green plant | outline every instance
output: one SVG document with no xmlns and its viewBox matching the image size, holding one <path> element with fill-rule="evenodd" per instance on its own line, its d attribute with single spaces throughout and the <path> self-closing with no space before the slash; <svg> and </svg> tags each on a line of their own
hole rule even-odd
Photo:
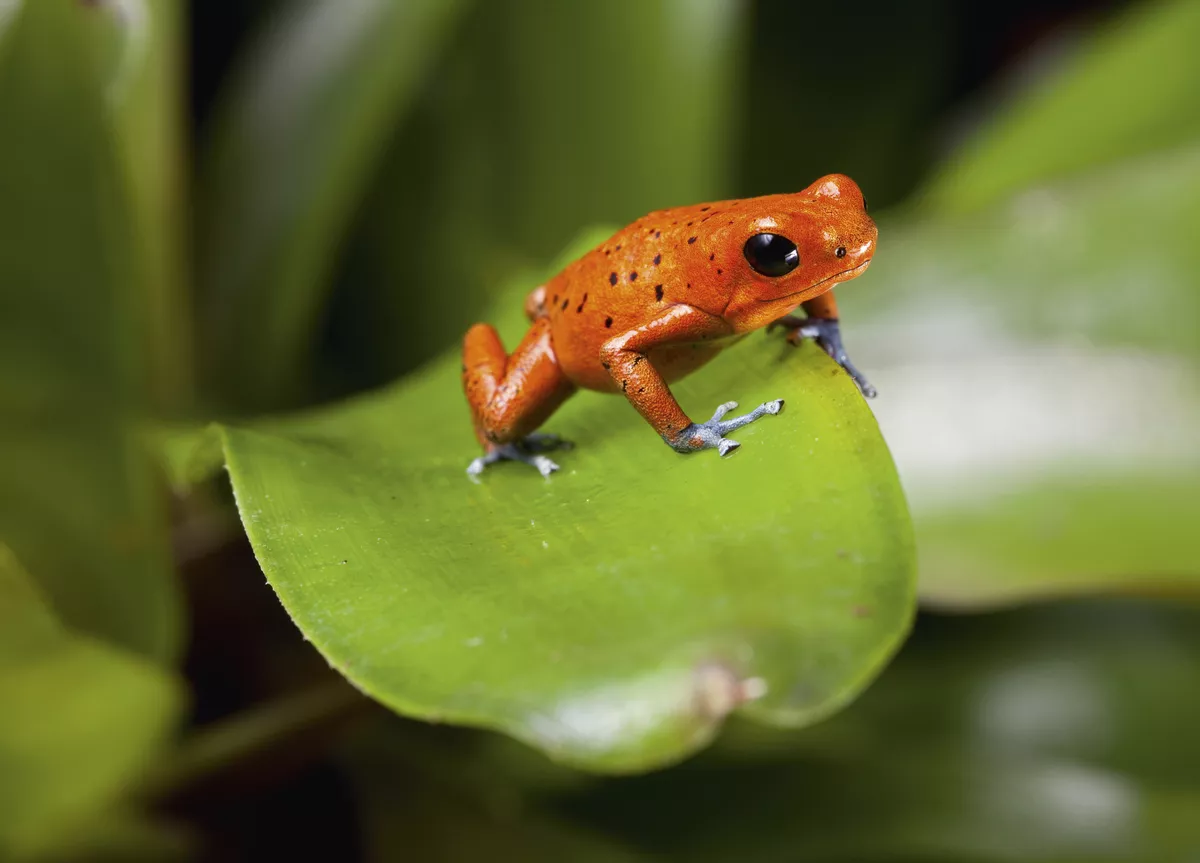
<svg viewBox="0 0 1200 863">
<path fill-rule="evenodd" d="M 300 764 L 328 764 L 354 791 L 362 857 L 383 860 L 1173 860 L 1200 849 L 1196 610 L 1200 573 L 1200 141 L 1192 95 L 1200 89 L 1200 7 L 1187 0 L 1143 5 L 1098 24 L 1059 67 L 998 107 L 965 144 L 926 172 L 918 151 L 952 47 L 943 4 L 843 18 L 816 6 L 700 0 L 472 3 L 467 0 L 296 0 L 244 7 L 259 19 L 193 141 L 185 135 L 184 4 L 0 0 L 0 769 L 0 859 L 177 859 L 207 848 L 204 789 L 236 802 Z M 849 343 L 882 392 L 872 407 L 821 352 L 755 337 L 677 388 L 686 409 L 785 395 L 788 411 L 747 431 L 736 459 L 681 458 L 662 447 L 621 399 L 581 394 L 551 426 L 580 445 L 549 484 L 504 468 L 471 485 L 462 471 L 475 449 L 457 379 L 456 340 L 472 319 L 489 319 L 514 341 L 525 291 L 610 224 L 671 203 L 803 186 L 825 171 L 842 169 L 882 192 L 880 252 L 869 273 L 839 296 Z M 802 24 L 814 33 L 850 26 L 865 47 L 833 88 L 822 49 L 795 59 L 778 42 Z M 292 622 L 275 629 L 263 580 L 219 557 L 245 539 Z M 295 800 L 272 850 L 312 851 Z M 211 679 L 228 675 L 247 690 L 226 696 Z M 824 124 L 848 99 L 862 115 Z"/>
</svg>

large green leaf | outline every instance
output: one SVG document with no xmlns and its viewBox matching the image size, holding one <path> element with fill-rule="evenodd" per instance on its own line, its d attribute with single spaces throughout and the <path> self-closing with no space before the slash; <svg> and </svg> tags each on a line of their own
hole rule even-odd
<svg viewBox="0 0 1200 863">
<path fill-rule="evenodd" d="M 1196 94 L 1200 89 L 1200 7 L 1194 0 L 1163 0 L 1134 5 L 1130 11 L 1099 28 L 1060 73 L 1033 82 L 1010 107 L 984 122 L 969 143 L 942 167 L 927 188 L 927 204 L 944 211 L 962 211 L 980 208 L 1033 185 L 1127 158 L 1181 145 L 1200 137 L 1200 111 L 1195 110 Z"/>
<path fill-rule="evenodd" d="M 131 224 L 130 206 L 114 138 L 108 97 L 109 76 L 101 73 L 102 40 L 89 30 L 98 9 L 75 3 L 23 3 L 5 34 L 0 60 L 0 111 L 5 127 L 0 142 L 0 391 L 0 532 L 41 581 L 52 602 L 70 625 L 160 658 L 172 654 L 178 642 L 179 608 L 150 467 L 127 433 L 126 422 L 145 406 L 147 366 L 139 308 L 144 300 Z"/>
<path fill-rule="evenodd" d="M 247 59 L 226 93 L 201 170 L 198 220 L 201 332 L 214 388 L 243 407 L 262 408 L 289 402 L 300 374 L 336 254 L 351 213 L 394 125 L 414 94 L 466 0 L 358 0 L 336 3 L 296 0 L 286 6 Z"/>
<path fill-rule="evenodd" d="M 1185 859 L 1200 847 L 1196 808 L 1200 803 L 1200 740 L 1193 731 L 1200 718 L 1200 634 L 1196 610 L 1109 603 L 1058 607 L 952 620 L 923 620 L 914 637 L 869 693 L 835 720 L 793 735 L 740 723 L 706 755 L 678 769 L 644 778 L 596 781 L 549 805 L 553 813 L 670 860 L 702 861 L 853 860 L 1128 861 Z"/>
<path fill-rule="evenodd" d="M 8 550 L 0 545 L 0 716 L 0 859 L 11 860 L 52 847 L 84 825 L 125 790 L 163 742 L 180 710 L 180 689 L 170 677 L 138 657 L 63 628 Z"/>
<path fill-rule="evenodd" d="M 451 355 L 394 389 L 321 413 L 253 427 L 225 427 L 221 435 L 238 506 L 260 563 L 295 622 L 332 664 L 365 691 L 404 714 L 502 729 L 565 760 L 604 770 L 638 770 L 679 758 L 704 743 L 744 697 L 764 693 L 742 709 L 762 721 L 799 725 L 825 716 L 852 699 L 883 664 L 907 629 L 913 602 L 912 544 L 905 505 L 886 449 L 857 389 L 822 353 L 759 335 L 677 388 L 683 404 L 698 415 L 735 396 L 747 405 L 784 396 L 785 412 L 744 429 L 737 457 L 723 461 L 712 452 L 684 458 L 666 448 L 622 398 L 585 393 L 573 399 L 548 426 L 580 445 L 561 459 L 564 470 L 546 482 L 531 471 L 504 464 L 473 485 L 463 471 L 476 449 L 458 378 L 459 359 Z M 522 284 L 504 302 L 503 331 L 511 344 L 521 333 Z"/>
<path fill-rule="evenodd" d="M 874 407 L 905 482 L 917 529 L 923 597 L 930 602 L 966 607 L 1072 593 L 1200 588 L 1200 389 L 1200 180 L 1200 149 L 1189 148 L 1034 192 L 970 218 L 883 224 L 880 251 L 870 271 L 844 293 L 843 306 L 850 348 L 881 389 Z"/>
</svg>

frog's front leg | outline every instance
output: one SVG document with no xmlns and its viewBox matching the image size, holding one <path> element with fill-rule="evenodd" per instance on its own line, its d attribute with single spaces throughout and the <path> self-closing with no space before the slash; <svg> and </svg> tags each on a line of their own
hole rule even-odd
<svg viewBox="0 0 1200 863">
<path fill-rule="evenodd" d="M 716 447 L 722 457 L 728 455 L 739 446 L 738 442 L 725 438 L 726 434 L 767 414 L 777 414 L 783 406 L 782 398 L 763 404 L 748 414 L 729 420 L 724 419 L 725 414 L 737 406 L 737 402 L 727 402 L 719 406 L 711 419 L 703 423 L 693 423 L 675 400 L 662 376 L 647 358 L 648 350 L 670 344 L 697 343 L 731 334 L 732 329 L 724 320 L 687 305 L 674 305 L 662 316 L 641 327 L 623 333 L 605 342 L 601 348 L 601 362 L 625 396 L 667 444 L 678 452 L 687 453 Z"/>
<path fill-rule="evenodd" d="M 842 342 L 837 307 L 834 294 L 830 291 L 801 304 L 807 317 L 787 316 L 772 324 L 770 330 L 779 325 L 787 329 L 787 340 L 797 347 L 806 339 L 811 339 L 842 367 L 854 381 L 866 398 L 875 398 L 877 391 L 851 361 Z"/>
<path fill-rule="evenodd" d="M 523 340 L 510 357 L 506 354 L 496 330 L 488 324 L 477 324 L 469 330 L 464 340 L 462 373 L 464 389 L 472 412 L 476 434 L 486 453 L 472 462 L 466 471 L 473 477 L 490 465 L 502 460 L 518 461 L 534 467 L 544 476 L 558 470 L 558 466 L 543 453 L 570 445 L 553 436 L 534 432 L 576 389 L 559 366 L 550 336 L 550 319 L 542 317 L 535 320 Z"/>
</svg>

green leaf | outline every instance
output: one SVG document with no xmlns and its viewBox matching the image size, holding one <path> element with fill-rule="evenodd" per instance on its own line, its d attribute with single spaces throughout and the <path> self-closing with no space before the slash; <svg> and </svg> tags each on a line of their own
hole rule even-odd
<svg viewBox="0 0 1200 863">
<path fill-rule="evenodd" d="M 968 218 L 883 223 L 880 251 L 869 272 L 839 295 L 851 352 L 880 389 L 873 407 L 899 467 L 916 523 L 924 601 L 964 608 L 1086 592 L 1200 590 L 1200 393 L 1200 245 L 1200 149 L 1190 148 L 1033 192 Z"/>
<path fill-rule="evenodd" d="M 213 364 L 210 385 L 243 407 L 270 407 L 287 400 L 301 370 L 334 261 L 348 221 L 391 130 L 412 99 L 466 0 L 359 0 L 343 3 L 300 0 L 289 5 L 245 61 L 220 107 L 214 137 L 202 160 L 198 221 L 200 264 L 201 339 Z"/>
<path fill-rule="evenodd" d="M 1190 0 L 1137 4 L 1092 35 L 1064 70 L 1046 80 L 1037 80 L 993 121 L 986 122 L 960 153 L 946 164 L 927 187 L 927 204 L 938 210 L 959 212 L 978 209 L 1035 184 L 1193 141 L 1200 137 L 1200 113 L 1195 110 L 1196 93 L 1200 90 L 1200 56 L 1194 48 L 1200 41 L 1200 5 Z"/>
<path fill-rule="evenodd" d="M 155 360 L 146 371 L 155 404 L 164 409 L 178 409 L 187 405 L 192 385 L 189 363 L 191 328 L 186 268 L 182 265 L 183 207 L 182 171 L 184 154 L 182 109 L 184 50 L 183 18 L 181 0 L 145 0 L 138 2 L 95 7 L 96 27 L 106 18 L 114 30 L 114 55 L 105 80 L 105 96 L 120 164 L 120 177 L 126 184 L 139 285 L 138 322 L 144 352 Z"/>
<path fill-rule="evenodd" d="M 1127 603 L 1080 604 L 948 620 L 924 618 L 901 654 L 863 698 L 832 722 L 791 734 L 740 723 L 706 755 L 678 769 L 634 780 L 602 780 L 564 798 L 539 800 L 551 814 L 670 860 L 698 861 L 811 859 L 839 861 L 958 860 L 1022 861 L 1183 859 L 1200 845 L 1195 806 L 1200 805 L 1200 739 L 1192 732 L 1200 718 L 1200 697 L 1194 684 L 1200 669 L 1200 618 L 1195 610 Z M 864 813 L 870 813 L 871 829 L 861 829 Z"/>
<path fill-rule="evenodd" d="M 8 860 L 54 847 L 63 838 L 59 831 L 83 825 L 123 793 L 163 742 L 180 712 L 180 690 L 172 678 L 138 657 L 69 631 L 60 624 L 33 584 L 6 548 L 0 546 L 0 703 L 5 707 L 0 713 L 0 858 Z"/>
<path fill-rule="evenodd" d="M 747 405 L 784 396 L 786 411 L 743 430 L 737 456 L 724 461 L 711 452 L 684 458 L 666 448 L 622 398 L 579 394 L 547 426 L 579 444 L 548 483 L 522 466 L 502 465 L 473 485 L 463 470 L 477 450 L 460 387 L 458 357 L 450 356 L 394 389 L 323 412 L 264 425 L 223 428 L 225 454 L 238 505 L 259 562 L 297 625 L 334 666 L 364 691 L 406 715 L 501 729 L 566 761 L 601 770 L 640 770 L 681 758 L 708 740 L 727 713 L 765 684 L 766 694 L 740 709 L 763 721 L 801 726 L 829 714 L 853 698 L 885 662 L 907 630 L 913 603 L 912 547 L 906 508 L 886 449 L 856 387 L 821 353 L 762 336 L 727 353 L 677 389 L 683 406 L 699 414 L 734 396 Z M 522 286 L 504 300 L 508 344 L 521 333 Z"/>
<path fill-rule="evenodd" d="M 6 30 L 0 61 L 0 112 L 8 131 L 0 137 L 0 236 L 5 237 L 0 272 L 0 533 L 38 578 L 58 611 L 71 626 L 155 657 L 166 658 L 175 652 L 179 636 L 179 607 L 152 469 L 125 426 L 145 409 L 147 366 L 139 310 L 142 304 L 127 192 L 114 142 L 99 41 L 89 29 L 98 10 L 75 2 L 24 3 Z"/>
<path fill-rule="evenodd" d="M 148 447 L 156 453 L 157 459 L 171 486 L 181 492 L 210 480 L 223 467 L 223 455 L 218 426 L 214 424 L 199 425 L 179 424 L 159 424 L 143 431 L 143 439 Z"/>
</svg>

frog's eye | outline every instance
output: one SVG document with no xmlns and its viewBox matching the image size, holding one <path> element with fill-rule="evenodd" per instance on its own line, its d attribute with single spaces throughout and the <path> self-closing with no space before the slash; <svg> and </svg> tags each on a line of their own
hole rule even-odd
<svg viewBox="0 0 1200 863">
<path fill-rule="evenodd" d="M 844 257 L 846 253 L 846 250 L 844 246 L 840 246 L 835 249 L 835 256 L 840 259 Z"/>
<path fill-rule="evenodd" d="M 769 233 L 761 233 L 753 236 L 745 243 L 743 253 L 748 262 L 756 272 L 769 277 L 780 277 L 794 270 L 801 263 L 796 245 L 781 235 Z"/>
</svg>

